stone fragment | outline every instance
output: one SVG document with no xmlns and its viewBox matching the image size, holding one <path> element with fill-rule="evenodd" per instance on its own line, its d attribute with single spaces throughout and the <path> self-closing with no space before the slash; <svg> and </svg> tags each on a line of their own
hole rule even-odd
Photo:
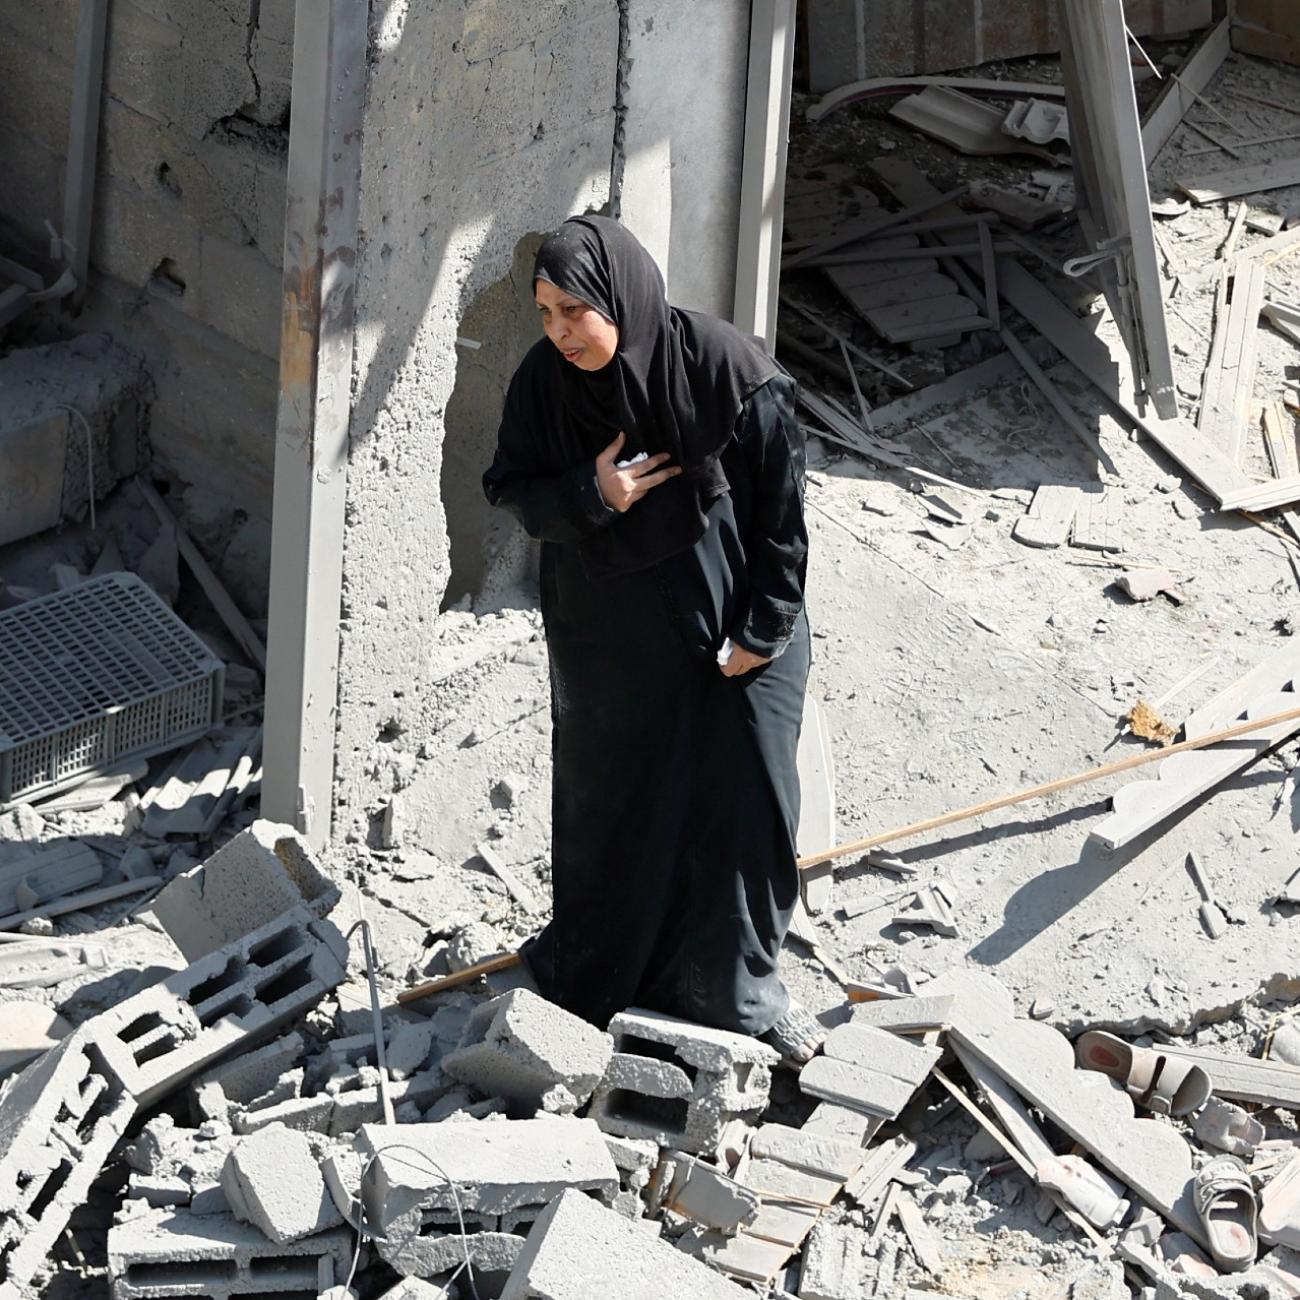
<svg viewBox="0 0 1300 1300">
<path fill-rule="evenodd" d="M 804 1248 L 799 1293 L 800 1300 L 858 1300 L 863 1294 L 863 1267 L 862 1234 L 850 1228 L 819 1221 L 810 1234 Z"/>
<path fill-rule="evenodd" d="M 281 1244 L 291 1243 L 344 1222 L 329 1195 L 313 1148 L 303 1133 L 274 1124 L 240 1140 L 227 1159 L 220 1183 L 236 1217 L 256 1226 L 272 1240 Z"/>
<path fill-rule="evenodd" d="M 501 1300 L 593 1300 L 597 1297 L 616 1297 L 620 1300 L 661 1300 L 665 1297 L 688 1297 L 692 1300 L 744 1300 L 748 1292 L 686 1254 L 578 1192 L 568 1191 L 557 1197 L 538 1218 L 501 1294 Z"/>
<path fill-rule="evenodd" d="M 586 1101 L 603 1075 L 613 1053 L 612 1037 L 535 993 L 520 988 L 482 1005 L 470 1015 L 459 1047 L 442 1061 L 447 1074 L 489 1096 L 531 1104 L 552 1112 L 571 1113 Z"/>
<path fill-rule="evenodd" d="M 339 899 L 339 891 L 316 864 L 305 841 L 292 827 L 260 819 L 234 837 L 202 864 L 176 877 L 156 897 L 149 910 L 191 962 L 269 923 L 293 907 L 306 906 L 314 916 L 325 917 Z"/>
</svg>

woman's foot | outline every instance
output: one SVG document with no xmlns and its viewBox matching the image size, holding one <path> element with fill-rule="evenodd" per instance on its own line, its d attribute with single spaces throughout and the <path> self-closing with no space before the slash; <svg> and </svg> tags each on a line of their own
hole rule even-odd
<svg viewBox="0 0 1300 1300">
<path fill-rule="evenodd" d="M 825 1030 L 803 1005 L 792 998 L 785 1012 L 768 1031 L 759 1036 L 760 1040 L 775 1048 L 781 1054 L 781 1064 L 797 1071 L 809 1062 L 821 1049 L 826 1037 Z"/>
</svg>

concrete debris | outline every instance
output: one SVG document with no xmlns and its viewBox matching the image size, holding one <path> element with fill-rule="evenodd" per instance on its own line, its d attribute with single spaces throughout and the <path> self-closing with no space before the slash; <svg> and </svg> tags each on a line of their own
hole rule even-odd
<svg viewBox="0 0 1300 1300">
<path fill-rule="evenodd" d="M 863 1295 L 864 1265 L 861 1234 L 851 1229 L 819 1221 L 805 1242 L 799 1290 L 800 1300 L 858 1300 Z"/>
<path fill-rule="evenodd" d="M 674 1213 L 730 1236 L 753 1223 L 759 1212 L 760 1200 L 758 1194 L 702 1161 L 684 1153 L 668 1152 L 660 1165 L 662 1197 L 654 1197 L 664 1207 Z"/>
<path fill-rule="evenodd" d="M 570 1113 L 586 1102 L 604 1074 L 613 1053 L 613 1038 L 527 989 L 520 988 L 476 1008 L 466 1024 L 460 1046 L 443 1059 L 443 1067 L 452 1078 L 478 1089 L 481 1093 L 531 1105 L 553 1113 Z"/>
<path fill-rule="evenodd" d="M 341 1224 L 344 1220 L 328 1193 L 315 1151 L 305 1135 L 280 1125 L 270 1125 L 240 1140 L 227 1159 L 220 1182 L 235 1217 L 254 1225 L 275 1242 L 285 1245 Z"/>
<path fill-rule="evenodd" d="M 1116 579 L 1116 586 L 1135 602 L 1148 602 L 1163 594 L 1175 605 L 1184 603 L 1186 597 L 1179 585 L 1176 575 L 1167 569 L 1154 568 L 1129 571 L 1122 574 Z"/>
<path fill-rule="evenodd" d="M 200 865 L 173 880 L 154 900 L 149 910 L 189 960 L 195 960 L 243 936 L 291 908 L 304 905 L 316 916 L 325 917 L 338 901 L 340 891 L 321 872 L 304 840 L 291 827 L 261 820 L 242 831 Z"/>
<path fill-rule="evenodd" d="M 1247 1158 L 1253 1155 L 1256 1148 L 1265 1138 L 1265 1129 L 1261 1123 L 1241 1108 L 1223 1101 L 1217 1097 L 1212 1097 L 1191 1119 L 1193 1130 L 1200 1141 L 1219 1150 Z"/>
<path fill-rule="evenodd" d="M 612 1018 L 609 1028 L 615 1052 L 591 1100 L 589 1113 L 604 1131 L 620 1136 L 646 1139 L 696 1155 L 714 1149 L 726 1125 L 736 1119 L 755 1120 L 766 1106 L 777 1052 L 753 1038 L 705 1027 L 657 1013 L 631 1009 Z"/>
<path fill-rule="evenodd" d="M 149 1211 L 112 1226 L 108 1238 L 108 1259 L 114 1300 L 153 1300 L 171 1296 L 200 1295 L 216 1300 L 247 1293 L 292 1292 L 319 1294 L 346 1277 L 352 1250 L 352 1233 L 343 1227 L 287 1244 L 273 1242 L 257 1229 L 227 1214 L 197 1215 L 185 1208 Z"/>
<path fill-rule="evenodd" d="M 688 1296 L 695 1300 L 741 1300 L 750 1293 L 695 1260 L 578 1192 L 568 1191 L 556 1197 L 534 1223 L 524 1248 L 501 1294 L 501 1300 L 592 1300 L 596 1297 L 617 1296 L 622 1300 L 660 1300 L 664 1296 Z"/>
</svg>

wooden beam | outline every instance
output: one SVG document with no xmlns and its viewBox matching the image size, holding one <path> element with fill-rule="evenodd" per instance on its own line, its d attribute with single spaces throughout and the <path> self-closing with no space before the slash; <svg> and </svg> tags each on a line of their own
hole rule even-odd
<svg viewBox="0 0 1300 1300">
<path fill-rule="evenodd" d="M 1141 129 L 1143 152 L 1148 166 L 1154 160 L 1181 122 L 1187 111 L 1217 72 L 1231 48 L 1231 23 L 1226 18 L 1205 32 L 1174 73 L 1167 77 L 1164 86 L 1145 114 Z"/>
</svg>

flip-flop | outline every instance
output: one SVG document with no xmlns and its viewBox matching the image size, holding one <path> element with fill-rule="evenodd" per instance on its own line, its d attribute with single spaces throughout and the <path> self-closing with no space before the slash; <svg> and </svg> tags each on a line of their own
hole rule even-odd
<svg viewBox="0 0 1300 1300">
<path fill-rule="evenodd" d="M 1249 1173 L 1241 1160 L 1231 1155 L 1221 1155 L 1210 1160 L 1194 1177 L 1193 1198 L 1198 1215 L 1205 1227 L 1208 1248 L 1220 1271 L 1235 1272 L 1249 1268 L 1255 1261 L 1257 1250 L 1257 1205 Z"/>
<path fill-rule="evenodd" d="M 770 1029 L 759 1036 L 760 1041 L 772 1046 L 780 1053 L 782 1066 L 799 1071 L 808 1061 L 799 1058 L 796 1053 L 811 1044 L 812 1049 L 808 1060 L 820 1052 L 826 1037 L 825 1029 L 802 1004 L 791 998 L 786 1010 Z"/>
<path fill-rule="evenodd" d="M 1211 1080 L 1202 1068 L 1186 1060 L 1134 1045 L 1103 1031 L 1089 1031 L 1082 1034 L 1076 1043 L 1076 1062 L 1080 1068 L 1102 1072 L 1118 1082 L 1141 1104 L 1158 1114 L 1183 1116 L 1198 1110 L 1209 1098 L 1212 1088 Z"/>
</svg>

